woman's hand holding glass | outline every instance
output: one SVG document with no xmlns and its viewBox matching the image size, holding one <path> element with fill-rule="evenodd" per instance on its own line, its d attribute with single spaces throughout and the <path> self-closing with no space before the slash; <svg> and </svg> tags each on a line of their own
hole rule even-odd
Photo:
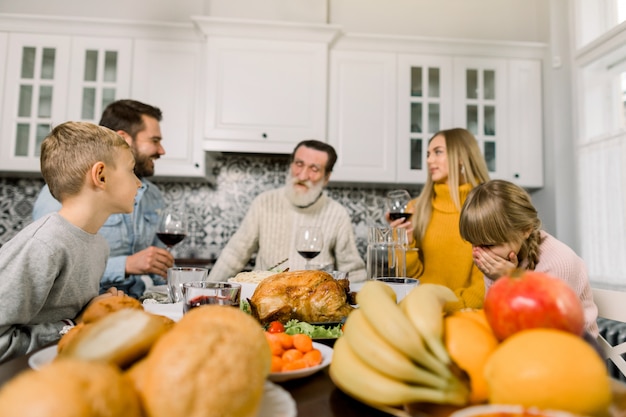
<svg viewBox="0 0 626 417">
<path fill-rule="evenodd" d="M 391 228 L 403 228 L 407 230 L 408 241 L 409 245 L 413 240 L 413 226 L 410 220 L 413 213 L 412 212 L 409 204 L 411 200 L 410 194 L 405 190 L 392 190 L 387 193 L 385 200 L 385 218 Z"/>
</svg>

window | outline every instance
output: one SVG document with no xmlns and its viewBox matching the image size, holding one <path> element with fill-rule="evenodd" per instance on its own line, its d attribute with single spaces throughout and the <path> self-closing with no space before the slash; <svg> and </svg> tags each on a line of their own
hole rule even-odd
<svg viewBox="0 0 626 417">
<path fill-rule="evenodd" d="M 608 284 L 626 287 L 626 45 L 626 4 L 626 0 L 577 0 L 576 36 L 578 48 L 575 52 L 574 66 L 578 81 L 574 91 L 578 98 L 577 123 L 576 130 L 579 134 L 576 145 L 579 171 L 578 180 L 578 193 L 580 202 L 579 225 L 581 239 L 581 255 L 587 263 L 592 284 Z M 580 19 L 581 13 L 587 13 L 586 19 Z"/>
</svg>

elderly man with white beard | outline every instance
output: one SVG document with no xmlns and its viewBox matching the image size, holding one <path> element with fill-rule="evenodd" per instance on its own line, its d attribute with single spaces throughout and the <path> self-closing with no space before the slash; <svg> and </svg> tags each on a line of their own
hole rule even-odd
<svg viewBox="0 0 626 417">
<path fill-rule="evenodd" d="M 284 259 L 289 259 L 281 268 L 289 267 L 291 271 L 305 269 L 306 260 L 297 252 L 295 245 L 296 231 L 303 226 L 317 226 L 322 230 L 324 243 L 322 250 L 315 260 L 315 264 L 328 265 L 333 270 L 348 272 L 349 279 L 353 282 L 364 280 L 366 275 L 364 263 L 357 250 L 352 223 L 347 211 L 338 203 L 327 196 L 323 191 L 328 182 L 338 155 L 331 145 L 317 140 L 304 140 L 296 146 L 291 156 L 290 168 L 285 187 L 264 192 L 255 198 L 239 228 L 222 251 L 208 278 L 212 281 L 224 281 L 241 271 L 256 251 L 255 270 L 266 270 Z"/>
</svg>

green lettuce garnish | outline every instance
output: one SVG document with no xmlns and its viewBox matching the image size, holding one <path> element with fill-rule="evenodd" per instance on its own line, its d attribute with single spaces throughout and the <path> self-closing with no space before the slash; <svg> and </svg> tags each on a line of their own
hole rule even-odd
<svg viewBox="0 0 626 417">
<path fill-rule="evenodd" d="M 313 325 L 309 323 L 291 319 L 285 325 L 285 333 L 292 335 L 299 333 L 305 334 L 314 339 L 329 338 L 338 338 L 343 334 L 341 329 L 343 324 L 339 324 L 332 326 L 327 326 Z"/>
</svg>

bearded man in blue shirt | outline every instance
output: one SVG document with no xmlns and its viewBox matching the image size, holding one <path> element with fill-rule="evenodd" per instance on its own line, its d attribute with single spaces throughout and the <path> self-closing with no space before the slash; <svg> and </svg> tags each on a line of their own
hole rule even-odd
<svg viewBox="0 0 626 417">
<path fill-rule="evenodd" d="M 111 215 L 99 232 L 108 241 L 110 248 L 110 256 L 100 284 L 101 294 L 112 286 L 138 299 L 144 293 L 146 285 L 141 276 L 149 275 L 155 285 L 164 284 L 168 268 L 173 266 L 174 258 L 156 236 L 160 212 L 166 205 L 159 189 L 145 178 L 154 175 L 154 161 L 166 153 L 161 142 L 160 122 L 162 118 L 161 109 L 133 100 L 119 100 L 112 103 L 104 110 L 99 124 L 115 131 L 124 138 L 130 146 L 135 158 L 135 174 L 140 179 L 142 184 L 136 195 L 133 213 Z M 37 219 L 50 212 L 58 211 L 62 205 L 50 194 L 47 184 L 40 192 L 33 208 L 33 219 Z"/>
</svg>

